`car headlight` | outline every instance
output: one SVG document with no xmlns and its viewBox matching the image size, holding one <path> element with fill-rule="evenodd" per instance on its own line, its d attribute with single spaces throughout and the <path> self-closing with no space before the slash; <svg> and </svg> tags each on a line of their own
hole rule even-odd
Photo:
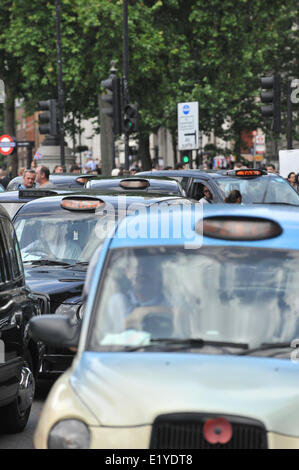
<svg viewBox="0 0 299 470">
<path fill-rule="evenodd" d="M 86 424 L 81 421 L 74 419 L 67 419 L 57 423 L 51 428 L 48 439 L 48 449 L 89 449 L 90 443 L 90 433 L 88 428 Z"/>
<path fill-rule="evenodd" d="M 65 304 L 63 303 L 56 309 L 55 314 L 64 315 L 68 315 L 70 316 L 77 315 L 78 310 L 80 309 L 81 305 L 75 304 Z"/>
</svg>

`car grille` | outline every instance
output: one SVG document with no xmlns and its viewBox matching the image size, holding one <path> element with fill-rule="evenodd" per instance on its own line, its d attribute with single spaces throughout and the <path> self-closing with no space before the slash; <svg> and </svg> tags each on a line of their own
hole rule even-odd
<svg viewBox="0 0 299 470">
<path fill-rule="evenodd" d="M 246 418 L 242 418 L 233 416 L 227 416 L 221 415 L 221 418 L 225 418 L 230 424 L 232 428 L 232 438 L 225 444 L 218 443 L 212 444 L 207 441 L 204 435 L 204 425 L 207 420 L 214 420 L 220 417 L 219 415 L 213 415 L 187 413 L 179 414 L 171 414 L 158 416 L 153 424 L 150 447 L 152 449 L 267 449 L 267 440 L 265 427 L 260 422 Z"/>
</svg>

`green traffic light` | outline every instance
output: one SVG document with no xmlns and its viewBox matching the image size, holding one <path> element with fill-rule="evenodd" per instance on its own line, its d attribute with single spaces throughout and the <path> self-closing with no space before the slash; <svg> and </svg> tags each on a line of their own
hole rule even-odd
<svg viewBox="0 0 299 470">
<path fill-rule="evenodd" d="M 183 162 L 185 163 L 189 163 L 189 157 L 188 156 L 184 156 L 183 158 Z"/>
</svg>

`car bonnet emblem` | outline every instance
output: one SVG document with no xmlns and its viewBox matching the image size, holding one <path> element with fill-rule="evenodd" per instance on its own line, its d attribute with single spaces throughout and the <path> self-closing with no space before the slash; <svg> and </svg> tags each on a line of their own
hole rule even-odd
<svg viewBox="0 0 299 470">
<path fill-rule="evenodd" d="M 224 444 L 228 443 L 232 437 L 233 432 L 231 423 L 227 419 L 219 417 L 215 419 L 209 419 L 205 422 L 203 430 L 204 437 L 208 443 L 213 444 L 218 444 L 216 443 Z"/>
</svg>

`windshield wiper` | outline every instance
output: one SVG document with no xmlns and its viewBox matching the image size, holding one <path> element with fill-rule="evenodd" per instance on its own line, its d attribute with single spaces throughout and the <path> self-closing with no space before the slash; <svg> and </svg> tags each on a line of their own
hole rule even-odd
<svg viewBox="0 0 299 470">
<path fill-rule="evenodd" d="M 158 345 L 159 347 L 172 346 L 178 347 L 178 349 L 195 348 L 202 348 L 206 346 L 225 347 L 229 347 L 243 349 L 248 349 L 249 345 L 245 343 L 239 343 L 222 341 L 218 341 L 206 340 L 199 338 L 190 338 L 186 339 L 174 338 L 151 338 L 150 344 L 145 345 L 141 345 L 134 347 L 130 347 L 125 351 L 136 351 L 140 349 L 148 349 Z"/>
<path fill-rule="evenodd" d="M 290 343 L 291 342 L 278 342 L 274 343 L 262 343 L 258 346 L 254 348 L 250 348 L 245 351 L 243 351 L 238 354 L 242 355 L 246 355 L 257 352 L 270 350 L 273 349 L 286 349 L 288 348 L 293 349 Z"/>
<path fill-rule="evenodd" d="M 57 260 L 51 260 L 42 259 L 38 260 L 29 260 L 23 261 L 24 264 L 28 263 L 32 264 L 45 265 L 53 265 L 66 266 L 70 266 L 70 263 L 64 262 Z"/>
</svg>

